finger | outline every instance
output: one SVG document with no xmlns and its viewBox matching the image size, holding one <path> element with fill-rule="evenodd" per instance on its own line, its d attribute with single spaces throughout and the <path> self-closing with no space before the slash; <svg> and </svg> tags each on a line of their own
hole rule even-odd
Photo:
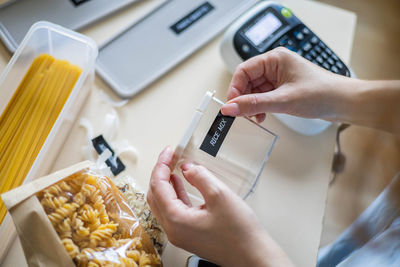
<svg viewBox="0 0 400 267">
<path fill-rule="evenodd" d="M 276 90 L 270 92 L 264 93 L 259 93 L 244 95 L 235 98 L 229 101 L 221 107 L 221 111 L 223 115 L 232 116 L 253 116 L 257 114 L 273 112 L 279 112 L 283 107 L 282 105 L 284 104 L 282 98 L 279 93 L 276 93 Z"/>
<path fill-rule="evenodd" d="M 251 93 L 257 92 L 255 90 L 255 89 L 268 81 L 266 80 L 265 76 L 261 76 L 261 77 L 251 81 L 250 82 Z"/>
<path fill-rule="evenodd" d="M 192 207 L 192 204 L 184 187 L 183 180 L 182 182 L 181 178 L 176 175 L 172 175 L 171 177 L 171 181 L 178 198 L 185 204 L 190 207 Z"/>
<path fill-rule="evenodd" d="M 241 95 L 247 94 L 258 85 L 253 84 L 256 80 L 258 84 L 264 77 L 266 82 L 261 85 L 268 85 L 269 89 L 265 88 L 265 91 L 269 91 L 273 89 L 272 86 L 276 87 L 282 84 L 282 78 L 279 70 L 286 69 L 285 62 L 289 55 L 293 55 L 294 53 L 285 48 L 279 47 L 273 50 L 250 59 L 238 65 L 233 75 L 228 92 L 228 101 Z"/>
<path fill-rule="evenodd" d="M 193 186 L 198 189 L 207 203 L 209 204 L 215 201 L 215 199 L 222 195 L 222 189 L 224 188 L 220 181 L 205 168 L 202 166 L 189 163 L 181 165 L 185 179 Z"/>
<path fill-rule="evenodd" d="M 172 161 L 173 156 L 173 152 L 171 148 L 167 146 L 160 155 L 156 164 L 152 172 L 150 182 L 150 186 L 149 190 L 150 190 L 154 200 L 158 205 L 161 210 L 164 207 L 172 204 L 174 199 L 178 199 L 175 191 L 170 183 L 171 175 L 170 165 Z"/>
<path fill-rule="evenodd" d="M 230 87 L 228 91 L 227 99 L 228 101 L 241 95 L 241 92 L 237 89 L 233 87 Z"/>
<path fill-rule="evenodd" d="M 151 190 L 149 190 L 147 194 L 147 198 L 146 199 L 148 204 L 150 208 L 150 209 L 156 218 L 159 223 L 162 224 L 163 224 L 162 214 L 159 209 L 155 200 L 151 192 Z"/>
<path fill-rule="evenodd" d="M 267 82 L 263 83 L 252 89 L 252 93 L 262 93 L 271 91 L 275 89 L 275 88 L 271 83 Z"/>
<path fill-rule="evenodd" d="M 265 119 L 266 118 L 266 114 L 264 113 L 259 114 L 255 115 L 256 119 L 256 120 L 258 123 L 262 123 Z"/>
<path fill-rule="evenodd" d="M 242 94 L 250 93 L 246 91 L 248 91 L 249 85 L 251 82 L 263 77 L 265 73 L 265 68 L 263 56 L 257 56 L 250 59 L 238 65 L 233 75 L 231 83 L 229 88 L 235 88 Z"/>
</svg>

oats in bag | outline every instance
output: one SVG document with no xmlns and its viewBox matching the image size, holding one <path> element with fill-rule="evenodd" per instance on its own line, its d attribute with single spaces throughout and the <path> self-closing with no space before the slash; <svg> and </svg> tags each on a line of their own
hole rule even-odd
<svg viewBox="0 0 400 267">
<path fill-rule="evenodd" d="M 149 266 L 161 266 L 160 258 L 151 241 L 143 229 L 135 215 L 119 191 L 110 179 L 90 170 L 90 162 L 84 162 L 45 177 L 36 180 L 13 190 L 2 195 L 3 200 L 13 219 L 24 250 L 29 266 Z"/>
</svg>

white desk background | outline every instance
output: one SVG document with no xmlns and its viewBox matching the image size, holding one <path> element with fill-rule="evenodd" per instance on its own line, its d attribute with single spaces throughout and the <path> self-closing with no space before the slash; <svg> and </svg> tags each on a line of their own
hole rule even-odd
<svg viewBox="0 0 400 267">
<path fill-rule="evenodd" d="M 255 193 L 248 198 L 248 203 L 256 212 L 265 228 L 282 247 L 297 266 L 309 267 L 315 265 L 319 245 L 331 166 L 334 149 L 336 128 L 332 126 L 322 134 L 312 137 L 302 136 L 291 131 L 270 115 L 262 125 L 279 135 L 279 140 L 266 166 Z M 195 109 L 201 98 L 207 90 L 216 90 L 219 99 L 225 99 L 231 75 L 226 69 L 219 54 L 219 36 L 147 89 L 135 97 L 125 106 L 117 110 L 121 120 L 119 139 L 127 138 L 139 153 L 139 160 L 135 163 L 128 158 L 121 157 L 141 187 L 146 190 L 151 171 L 160 151 L 168 144 L 173 146 L 177 144 L 189 122 Z M 284 0 L 285 4 L 318 35 L 347 63 L 349 62 L 356 19 L 355 14 L 315 2 L 304 0 Z M 161 0 L 147 0 L 126 9 L 82 32 L 93 38 L 99 45 L 153 7 Z M 106 84 L 96 77 L 93 91 L 82 111 L 81 116 L 88 118 L 95 127 L 95 134 L 100 134 L 104 116 L 111 109 L 99 99 L 99 89 L 116 97 Z M 85 132 L 76 122 L 54 166 L 54 171 L 82 160 L 81 148 L 85 143 Z M 186 263 L 186 259 L 190 254 L 169 244 L 163 255 L 164 267 L 183 267 Z M 1 266 L 26 266 L 20 242 L 16 239 Z M 4 47 L 0 47 L 0 71 L 2 71 L 10 58 Z"/>
</svg>

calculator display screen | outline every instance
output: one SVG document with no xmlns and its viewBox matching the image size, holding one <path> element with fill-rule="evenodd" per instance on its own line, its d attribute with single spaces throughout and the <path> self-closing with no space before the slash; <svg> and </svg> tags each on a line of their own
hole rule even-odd
<svg viewBox="0 0 400 267">
<path fill-rule="evenodd" d="M 260 19 L 253 25 L 245 31 L 245 35 L 253 44 L 257 46 L 259 45 L 265 40 L 273 33 L 282 26 L 283 23 L 273 14 L 272 13 L 268 13 L 268 14 L 264 16 Z"/>
</svg>

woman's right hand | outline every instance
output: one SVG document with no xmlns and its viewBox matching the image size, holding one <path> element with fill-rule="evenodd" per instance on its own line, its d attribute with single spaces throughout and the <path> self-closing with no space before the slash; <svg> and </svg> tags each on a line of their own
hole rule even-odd
<svg viewBox="0 0 400 267">
<path fill-rule="evenodd" d="M 252 116 L 256 115 L 258 122 L 264 121 L 266 113 L 284 113 L 301 117 L 312 118 L 320 118 L 328 120 L 335 120 L 336 116 L 336 111 L 343 100 L 348 90 L 343 85 L 349 83 L 353 79 L 334 74 L 317 66 L 288 49 L 279 47 L 269 52 L 252 58 L 239 65 L 234 73 L 230 86 L 228 94 L 228 101 L 222 108 L 223 115 L 238 116 Z"/>
</svg>

